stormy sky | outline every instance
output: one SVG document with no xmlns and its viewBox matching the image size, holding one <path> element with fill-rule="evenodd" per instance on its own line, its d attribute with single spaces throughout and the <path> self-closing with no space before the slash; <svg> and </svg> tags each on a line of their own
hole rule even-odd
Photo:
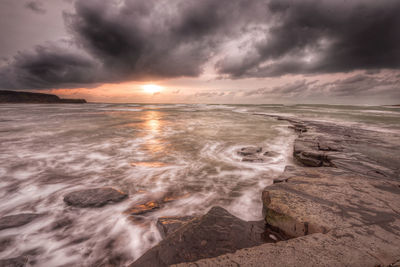
<svg viewBox="0 0 400 267">
<path fill-rule="evenodd" d="M 162 0 L 0 0 L 1 5 L 0 14 L 0 89 L 48 92 L 70 97 L 84 97 L 90 101 L 109 102 L 188 102 L 211 103 L 319 103 L 342 104 L 395 104 L 400 102 L 400 0 Z M 157 85 L 160 90 L 156 92 L 144 92 L 143 85 Z"/>
</svg>

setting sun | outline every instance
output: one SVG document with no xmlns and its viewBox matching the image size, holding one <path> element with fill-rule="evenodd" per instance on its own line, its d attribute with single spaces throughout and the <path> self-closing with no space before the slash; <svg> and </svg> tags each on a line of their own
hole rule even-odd
<svg viewBox="0 0 400 267">
<path fill-rule="evenodd" d="M 148 93 L 153 94 L 157 93 L 161 91 L 162 87 L 154 84 L 144 84 L 146 85 L 142 85 L 142 90 L 143 88 L 144 92 Z"/>
</svg>

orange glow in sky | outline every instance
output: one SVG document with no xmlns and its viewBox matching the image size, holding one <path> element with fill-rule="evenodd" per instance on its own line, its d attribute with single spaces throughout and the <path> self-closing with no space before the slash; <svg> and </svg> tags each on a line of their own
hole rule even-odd
<svg viewBox="0 0 400 267">
<path fill-rule="evenodd" d="M 151 94 L 159 93 L 162 89 L 162 87 L 154 84 L 144 84 L 146 85 L 142 85 L 141 87 L 144 91 L 145 92 Z"/>
</svg>

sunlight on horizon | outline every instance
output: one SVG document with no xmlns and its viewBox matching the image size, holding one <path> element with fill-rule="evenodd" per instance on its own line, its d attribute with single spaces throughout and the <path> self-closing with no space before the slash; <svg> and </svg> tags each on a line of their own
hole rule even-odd
<svg viewBox="0 0 400 267">
<path fill-rule="evenodd" d="M 159 92 L 164 88 L 158 85 L 152 84 L 144 84 L 146 85 L 142 85 L 141 88 L 142 88 L 144 92 L 151 94 L 159 93 Z"/>
</svg>

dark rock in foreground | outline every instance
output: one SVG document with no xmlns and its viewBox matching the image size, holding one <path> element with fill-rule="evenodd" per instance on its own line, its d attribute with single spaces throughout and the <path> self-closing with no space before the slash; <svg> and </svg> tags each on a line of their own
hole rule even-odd
<svg viewBox="0 0 400 267">
<path fill-rule="evenodd" d="M 7 216 L 0 218 L 0 230 L 22 226 L 29 223 L 42 215 L 40 214 L 26 213 L 22 213 L 24 214 L 20 214 Z"/>
<path fill-rule="evenodd" d="M 101 207 L 108 204 L 119 202 L 127 198 L 127 194 L 113 188 L 95 188 L 93 189 L 89 189 L 71 192 L 64 197 L 64 202 L 70 206 L 83 207 Z"/>
<path fill-rule="evenodd" d="M 251 247 L 265 243 L 264 234 L 265 231 L 263 222 L 246 222 L 235 217 L 221 207 L 213 207 L 208 213 L 198 218 L 189 221 L 171 233 L 156 246 L 151 249 L 131 265 L 131 267 L 138 266 L 165 266 L 185 262 L 195 261 L 204 258 L 214 257 L 223 254 L 233 252 L 239 249 Z"/>
<path fill-rule="evenodd" d="M 86 100 L 82 99 L 62 99 L 55 95 L 49 94 L 37 93 L 14 91 L 10 91 L 0 90 L 0 103 L 86 103 Z"/>
<path fill-rule="evenodd" d="M 157 223 L 157 227 L 163 238 L 164 238 L 179 228 L 186 223 L 195 219 L 197 217 L 189 216 L 185 216 L 181 217 L 177 216 L 172 216 L 170 217 L 164 217 L 158 218 Z"/>
</svg>

